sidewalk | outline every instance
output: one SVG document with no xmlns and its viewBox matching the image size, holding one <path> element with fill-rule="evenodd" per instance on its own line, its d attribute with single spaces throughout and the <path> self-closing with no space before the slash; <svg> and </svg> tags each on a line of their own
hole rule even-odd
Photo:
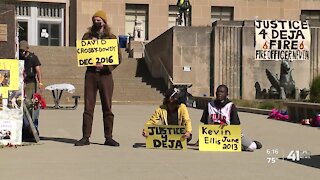
<svg viewBox="0 0 320 180">
<path fill-rule="evenodd" d="M 0 179 L 15 180 L 108 180 L 138 180 L 179 179 L 202 180 L 221 179 L 225 180 L 246 179 L 265 180 L 291 179 L 316 179 L 320 177 L 320 154 L 319 137 L 320 129 L 291 123 L 268 119 L 267 116 L 241 112 L 239 113 L 242 124 L 242 128 L 247 136 L 262 142 L 263 148 L 254 152 L 229 153 L 213 152 L 201 152 L 190 146 L 187 151 L 146 149 L 143 147 L 133 148 L 134 143 L 145 143 L 141 133 L 144 123 L 152 114 L 157 106 L 153 105 L 114 105 L 113 110 L 115 115 L 114 130 L 114 138 L 120 143 L 120 147 L 111 147 L 100 145 L 104 143 L 101 107 L 96 105 L 91 146 L 76 147 L 72 144 L 81 137 L 81 130 L 83 106 L 81 105 L 75 110 L 42 110 L 40 114 L 40 134 L 42 138 L 39 144 L 14 148 L 6 148 L 0 149 Z M 276 163 L 268 163 L 268 157 L 282 158 L 287 156 L 291 150 L 306 150 L 311 151 L 312 157 L 308 160 L 304 159 L 298 162 L 276 159 Z M 189 109 L 193 125 L 193 143 L 197 140 L 199 120 L 203 112 L 196 109 Z M 279 154 L 267 155 L 267 150 L 277 149 Z"/>
</svg>

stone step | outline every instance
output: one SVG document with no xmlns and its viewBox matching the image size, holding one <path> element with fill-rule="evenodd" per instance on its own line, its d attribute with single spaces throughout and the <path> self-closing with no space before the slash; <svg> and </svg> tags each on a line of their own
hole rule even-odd
<svg viewBox="0 0 320 180">
<path fill-rule="evenodd" d="M 159 92 L 154 90 L 155 91 L 151 91 L 146 89 L 138 89 L 134 91 L 131 91 L 127 89 L 122 89 L 114 88 L 114 95 L 118 95 L 116 94 L 123 95 L 128 95 L 145 96 L 161 96 Z"/>
<path fill-rule="evenodd" d="M 47 76 L 45 77 L 49 79 L 54 79 L 61 76 L 74 79 L 75 78 L 84 78 L 85 74 L 85 71 L 79 71 L 72 69 L 67 70 L 68 68 L 65 69 L 61 71 L 56 69 L 46 70 L 48 69 L 42 68 L 43 76 Z M 131 74 L 126 72 L 125 73 L 123 72 L 122 74 L 118 73 L 113 73 L 113 77 L 114 81 L 116 79 L 122 80 L 120 79 L 131 79 L 140 78 L 140 79 L 143 77 L 138 77 L 135 75 L 137 74 L 132 72 Z M 59 71 L 59 73 L 56 72 Z"/>
<path fill-rule="evenodd" d="M 59 79 L 60 76 L 58 75 L 53 75 L 49 77 L 51 78 L 46 78 L 46 79 L 43 83 L 47 86 L 53 84 L 58 84 L 65 83 L 75 85 L 73 86 L 82 85 L 84 82 L 84 75 L 78 77 L 78 76 L 63 78 L 65 79 Z M 139 77 L 136 78 L 124 78 L 120 79 L 118 78 L 114 78 L 114 86 L 138 86 L 136 87 L 143 86 L 152 86 L 143 80 L 143 78 Z"/>
<path fill-rule="evenodd" d="M 80 95 L 79 103 L 84 102 L 84 79 L 86 67 L 78 67 L 77 65 L 75 47 L 45 47 L 37 46 L 31 48 L 39 58 L 42 64 L 43 77 L 43 81 L 46 86 L 53 84 L 68 83 L 74 85 L 76 89 L 73 94 L 66 92 L 64 92 L 61 98 L 61 103 L 73 104 L 74 102 L 73 95 Z M 161 87 L 162 83 L 157 79 L 153 79 L 150 75 L 147 67 L 142 65 L 143 61 L 130 58 L 128 56 L 124 49 L 121 49 L 123 60 L 120 66 L 119 66 L 113 71 L 114 87 L 113 102 L 162 102 L 163 96 L 159 90 L 153 87 Z M 49 104 L 53 104 L 52 92 L 45 90 L 43 94 Z M 99 101 L 99 95 L 97 95 L 97 104 Z"/>
<path fill-rule="evenodd" d="M 64 77 L 66 77 L 62 80 L 66 82 L 70 81 L 74 81 L 75 79 L 84 81 L 84 79 L 85 73 L 78 73 L 74 74 L 71 72 L 67 74 L 67 73 L 52 74 L 52 73 L 47 72 L 43 75 L 47 80 L 51 81 L 55 81 L 57 78 Z M 122 75 L 120 76 L 113 75 L 114 82 L 118 83 L 127 82 L 144 82 L 148 80 L 150 80 L 151 77 L 145 77 L 127 76 Z M 161 80 L 154 79 L 154 82 L 158 82 L 157 81 L 161 82 Z"/>
<path fill-rule="evenodd" d="M 142 93 L 133 93 L 131 94 L 127 92 L 125 93 L 120 93 L 120 92 L 115 90 L 113 96 L 113 100 L 116 101 L 160 101 L 164 98 L 163 97 L 161 94 L 154 92 L 156 93 L 151 93 L 147 91 L 145 92 L 147 93 L 140 92 Z M 64 92 L 61 97 L 60 103 L 73 103 L 74 101 L 75 100 L 71 97 L 75 95 L 81 96 L 80 97 L 79 101 L 80 100 L 84 98 L 82 94 L 79 94 L 75 93 L 71 94 L 66 92 Z M 44 97 L 47 103 L 48 104 L 52 104 L 54 103 L 52 93 L 48 91 L 42 93 L 43 99 Z M 97 93 L 97 100 L 99 100 L 99 93 Z"/>
<path fill-rule="evenodd" d="M 154 88 L 150 87 L 139 86 L 133 89 L 128 86 L 114 86 L 114 93 L 120 93 L 125 95 L 126 94 L 153 94 L 151 95 L 157 94 L 161 94 L 161 92 Z M 75 92 L 82 94 L 83 94 L 84 90 L 84 87 L 82 86 L 78 86 L 80 87 L 76 88 Z"/>
<path fill-rule="evenodd" d="M 39 48 L 39 46 L 31 46 L 30 50 L 36 54 L 37 56 L 46 57 L 46 59 L 55 59 L 56 61 L 60 61 L 64 62 L 66 60 L 72 60 L 76 61 L 77 57 L 77 54 L 75 50 L 76 49 L 70 48 L 63 47 L 66 48 L 65 50 L 57 48 L 59 49 L 57 50 L 50 50 L 53 47 L 48 48 L 49 50 L 42 49 L 44 48 Z M 122 53 L 122 59 L 124 60 L 128 58 L 128 55 L 124 53 Z M 53 49 L 55 49 L 54 46 Z"/>
<path fill-rule="evenodd" d="M 42 62 L 43 66 L 42 64 L 43 73 L 60 75 L 61 74 L 72 75 L 76 74 L 77 75 L 84 75 L 86 68 L 84 67 L 80 67 L 72 66 L 65 64 L 54 64 L 56 65 L 48 64 L 43 64 Z M 131 76 L 135 77 L 137 72 L 136 67 L 130 64 L 128 64 L 124 63 L 119 66 L 113 71 L 113 75 L 116 77 L 117 76 L 126 77 Z M 58 71 L 59 73 L 56 72 Z"/>
<path fill-rule="evenodd" d="M 116 82 L 115 80 L 114 87 L 115 91 L 122 91 L 122 93 L 126 93 L 127 92 L 132 93 L 143 92 L 147 92 L 154 93 L 152 92 L 160 93 L 156 89 L 151 87 L 151 85 L 147 85 L 146 83 L 135 80 L 135 79 L 133 80 L 138 82 L 135 82 L 129 81 L 126 83 L 120 82 Z M 76 79 L 72 81 L 70 80 L 60 82 L 54 81 L 56 82 L 48 81 L 46 82 L 45 86 L 51 85 L 52 84 L 67 83 L 71 84 L 76 87 L 76 92 L 83 92 L 84 85 L 83 84 L 84 79 L 79 80 L 82 82 L 78 82 L 80 81 Z"/>
</svg>

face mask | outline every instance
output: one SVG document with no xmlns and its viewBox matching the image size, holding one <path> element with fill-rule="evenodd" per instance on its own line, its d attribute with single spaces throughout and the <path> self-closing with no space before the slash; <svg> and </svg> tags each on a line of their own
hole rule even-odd
<svg viewBox="0 0 320 180">
<path fill-rule="evenodd" d="M 102 22 L 95 22 L 94 25 L 97 29 L 101 29 L 102 25 Z"/>
<path fill-rule="evenodd" d="M 20 48 L 19 53 L 20 58 L 21 58 L 25 57 L 26 51 L 21 49 Z"/>
</svg>

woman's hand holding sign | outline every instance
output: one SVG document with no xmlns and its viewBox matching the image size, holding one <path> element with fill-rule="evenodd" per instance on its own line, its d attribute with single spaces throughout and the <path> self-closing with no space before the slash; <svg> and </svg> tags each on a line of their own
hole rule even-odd
<svg viewBox="0 0 320 180">
<path fill-rule="evenodd" d="M 192 132 L 186 131 L 184 135 L 182 137 L 186 139 L 190 137 L 191 133 Z"/>
<path fill-rule="evenodd" d="M 224 123 L 222 124 L 220 124 L 219 128 L 222 129 L 228 125 L 229 124 Z"/>
<path fill-rule="evenodd" d="M 147 131 L 144 129 L 143 128 L 142 136 L 147 137 L 148 135 Z"/>
</svg>

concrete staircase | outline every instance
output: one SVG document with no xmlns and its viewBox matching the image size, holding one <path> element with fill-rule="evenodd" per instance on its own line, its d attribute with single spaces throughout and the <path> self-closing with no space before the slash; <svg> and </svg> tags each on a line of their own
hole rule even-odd
<svg viewBox="0 0 320 180">
<path fill-rule="evenodd" d="M 152 78 L 144 62 L 144 59 L 140 59 L 128 58 L 128 54 L 122 49 L 123 62 L 113 72 L 114 83 L 115 89 L 114 87 L 113 103 L 131 103 L 158 104 L 162 102 L 163 96 L 162 94 L 165 89 L 164 82 L 160 79 Z M 83 103 L 84 99 L 84 78 L 86 67 L 77 67 L 76 56 L 76 47 L 57 47 L 33 46 L 29 49 L 38 56 L 42 64 L 43 83 L 46 86 L 53 84 L 68 83 L 74 85 L 76 89 L 75 93 L 72 94 L 64 92 L 61 97 L 61 104 L 73 104 L 74 102 L 73 95 L 80 95 L 79 103 Z M 43 95 L 47 102 L 47 104 L 54 104 L 53 100 L 52 91 L 44 90 Z M 97 103 L 100 103 L 99 92 L 97 98 Z"/>
<path fill-rule="evenodd" d="M 115 86 L 114 91 L 113 101 L 120 103 L 124 102 L 145 103 L 156 103 L 160 104 L 164 96 L 160 93 L 164 91 L 164 83 L 158 79 L 152 78 L 144 62 L 144 59 L 140 59 L 128 58 L 128 54 L 123 50 L 122 53 L 123 57 L 123 61 L 120 66 L 119 66 L 113 71 L 114 85 Z"/>
</svg>

